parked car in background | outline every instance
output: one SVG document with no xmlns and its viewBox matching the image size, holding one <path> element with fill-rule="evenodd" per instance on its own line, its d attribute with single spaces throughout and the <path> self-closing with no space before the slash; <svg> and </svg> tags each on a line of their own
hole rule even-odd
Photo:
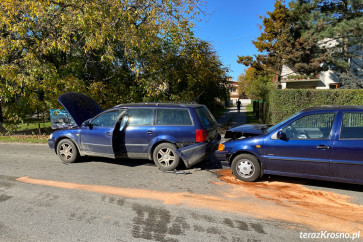
<svg viewBox="0 0 363 242">
<path fill-rule="evenodd" d="M 54 132 L 48 140 L 49 147 L 59 156 L 62 161 L 68 163 L 75 162 L 81 156 L 94 156 L 114 158 L 148 159 L 153 160 L 158 167 L 164 171 L 174 170 L 181 162 L 188 168 L 204 159 L 215 150 L 220 140 L 220 136 L 217 131 L 218 127 L 215 119 L 206 106 L 199 104 L 148 103 L 124 104 L 118 105 L 110 109 L 103 111 L 96 102 L 89 97 L 79 93 L 66 93 L 57 98 L 72 117 L 77 125 L 71 128 Z"/>
<path fill-rule="evenodd" d="M 261 125 L 244 125 L 227 131 L 225 137 L 229 139 L 227 142 L 220 144 L 216 155 L 219 160 L 227 160 L 231 165 L 233 173 L 238 179 L 245 181 L 254 181 L 264 174 L 269 174 L 307 178 L 326 180 L 359 184 L 363 184 L 363 106 L 322 106 L 305 109 L 282 122 L 272 127 Z"/>
</svg>

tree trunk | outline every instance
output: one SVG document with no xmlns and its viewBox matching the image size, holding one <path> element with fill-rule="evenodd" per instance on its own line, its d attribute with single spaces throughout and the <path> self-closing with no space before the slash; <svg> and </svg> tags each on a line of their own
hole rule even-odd
<svg viewBox="0 0 363 242">
<path fill-rule="evenodd" d="M 0 122 L 1 124 L 4 120 L 3 119 L 3 115 L 1 103 L 0 104 Z"/>
<path fill-rule="evenodd" d="M 3 120 L 4 122 L 3 116 L 1 102 L 0 104 L 0 134 L 6 134 L 7 132 L 7 130 L 2 126 Z"/>
<path fill-rule="evenodd" d="M 40 115 L 40 114 L 38 110 L 37 109 L 37 113 L 38 125 L 38 132 L 40 136 L 41 134 L 41 127 L 40 122 L 41 124 Z"/>
</svg>

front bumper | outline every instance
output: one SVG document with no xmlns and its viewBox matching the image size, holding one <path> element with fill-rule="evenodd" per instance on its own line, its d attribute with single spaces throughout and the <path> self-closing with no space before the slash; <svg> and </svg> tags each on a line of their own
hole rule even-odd
<svg viewBox="0 0 363 242">
<path fill-rule="evenodd" d="M 222 151 L 216 150 L 214 154 L 215 157 L 217 161 L 225 161 L 229 162 L 229 159 L 231 155 L 228 151 L 224 150 Z"/>
<path fill-rule="evenodd" d="M 48 145 L 50 149 L 55 151 L 55 146 L 54 148 L 55 143 L 53 139 L 48 139 Z"/>
</svg>

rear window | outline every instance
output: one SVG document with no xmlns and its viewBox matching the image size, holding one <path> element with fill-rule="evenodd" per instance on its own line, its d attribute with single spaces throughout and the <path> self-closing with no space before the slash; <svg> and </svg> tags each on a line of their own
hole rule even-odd
<svg viewBox="0 0 363 242">
<path fill-rule="evenodd" d="M 191 116 L 190 118 L 189 111 L 186 109 L 158 109 L 157 112 L 157 119 L 156 124 L 159 125 L 192 125 Z"/>
<path fill-rule="evenodd" d="M 344 113 L 343 116 L 340 139 L 363 139 L 363 113 L 358 112 L 356 113 Z"/>
<path fill-rule="evenodd" d="M 208 109 L 204 106 L 196 108 L 196 110 L 197 114 L 204 128 L 208 128 L 216 125 L 216 121 L 214 117 Z"/>
</svg>

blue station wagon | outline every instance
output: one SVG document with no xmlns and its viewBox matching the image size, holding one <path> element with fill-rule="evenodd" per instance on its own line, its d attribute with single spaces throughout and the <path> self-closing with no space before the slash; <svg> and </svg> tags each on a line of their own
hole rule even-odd
<svg viewBox="0 0 363 242">
<path fill-rule="evenodd" d="M 245 181 L 254 181 L 265 174 L 269 174 L 326 180 L 359 184 L 363 184 L 363 106 L 321 106 L 308 108 L 274 126 L 270 127 L 263 125 L 244 125 L 228 130 L 225 135 L 228 141 L 219 145 L 216 155 L 219 160 L 227 160 L 231 165 L 233 174 L 239 179 Z"/>
<path fill-rule="evenodd" d="M 70 163 L 77 161 L 80 156 L 95 156 L 113 158 L 152 159 L 158 167 L 164 171 L 174 170 L 181 162 L 188 168 L 204 159 L 215 150 L 220 140 L 217 123 L 214 117 L 204 105 L 198 104 L 147 103 L 125 104 L 118 105 L 104 112 L 95 101 L 89 97 L 79 93 L 65 93 L 58 98 L 59 102 L 65 107 L 73 119 L 76 126 L 72 128 L 53 132 L 48 141 L 48 145 L 60 158 L 63 162 Z"/>
</svg>

